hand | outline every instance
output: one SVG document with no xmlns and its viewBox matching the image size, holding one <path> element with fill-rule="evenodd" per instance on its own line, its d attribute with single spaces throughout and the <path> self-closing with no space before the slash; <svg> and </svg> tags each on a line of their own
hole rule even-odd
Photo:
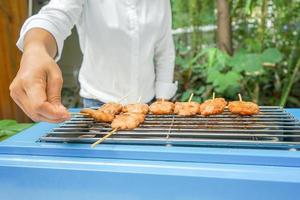
<svg viewBox="0 0 300 200">
<path fill-rule="evenodd" d="M 70 115 L 65 107 L 61 104 L 61 92 L 63 81 L 61 71 L 59 67 L 48 53 L 42 48 L 36 46 L 32 48 L 27 48 L 22 57 L 19 71 L 10 86 L 10 94 L 13 99 L 24 112 L 34 121 L 43 121 L 55 123 L 61 122 L 70 118 Z"/>
</svg>

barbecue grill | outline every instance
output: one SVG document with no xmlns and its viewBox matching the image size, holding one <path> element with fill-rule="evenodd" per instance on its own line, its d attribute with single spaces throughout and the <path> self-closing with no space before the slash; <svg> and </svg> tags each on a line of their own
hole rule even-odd
<svg viewBox="0 0 300 200">
<path fill-rule="evenodd" d="M 118 131 L 102 143 L 93 148 L 89 146 L 108 133 L 111 129 L 108 123 L 96 123 L 91 118 L 76 114 L 72 119 L 61 124 L 40 123 L 0 143 L 0 185 L 1 199 L 24 199 L 24 195 L 29 199 L 85 199 L 89 198 L 100 199 L 190 199 L 293 199 L 297 196 L 300 183 L 300 111 L 296 109 L 286 110 L 280 107 L 274 107 L 262 106 L 259 115 L 241 117 L 230 113 L 226 110 L 223 114 L 207 117 L 200 116 L 186 117 L 171 115 L 147 115 L 145 122 L 139 127 L 130 131 Z"/>
<path fill-rule="evenodd" d="M 206 117 L 199 116 L 187 117 L 172 115 L 147 115 L 144 123 L 134 130 L 128 131 L 119 131 L 111 137 L 106 140 L 106 143 L 121 144 L 133 144 L 191 146 L 206 146 L 210 145 L 215 146 L 238 147 L 242 146 L 252 148 L 274 148 L 295 149 L 300 148 L 300 122 L 280 107 L 260 107 L 260 114 L 252 116 L 243 116 L 233 115 L 227 110 L 221 115 Z M 94 123 L 94 119 L 78 115 L 66 122 L 59 127 L 54 129 L 45 136 L 41 137 L 39 141 L 46 142 L 64 142 L 87 143 L 93 143 L 107 134 L 111 129 L 109 123 Z"/>
</svg>

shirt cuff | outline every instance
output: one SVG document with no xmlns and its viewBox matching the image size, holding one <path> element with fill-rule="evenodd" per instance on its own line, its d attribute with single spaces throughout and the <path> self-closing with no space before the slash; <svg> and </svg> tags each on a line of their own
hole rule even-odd
<svg viewBox="0 0 300 200">
<path fill-rule="evenodd" d="M 175 83 L 170 83 L 157 81 L 155 84 L 156 96 L 156 98 L 171 99 L 175 94 L 177 90 L 177 86 L 178 84 L 177 80 Z"/>
<path fill-rule="evenodd" d="M 24 39 L 26 34 L 30 29 L 35 28 L 41 28 L 46 30 L 47 31 L 52 34 L 52 35 L 56 41 L 57 47 L 57 54 L 55 58 L 55 61 L 58 61 L 60 59 L 63 47 L 63 45 L 64 39 L 59 35 L 61 35 L 57 27 L 51 22 L 45 19 L 29 19 L 23 26 L 20 36 L 16 44 L 18 48 L 22 51 L 24 50 Z"/>
</svg>

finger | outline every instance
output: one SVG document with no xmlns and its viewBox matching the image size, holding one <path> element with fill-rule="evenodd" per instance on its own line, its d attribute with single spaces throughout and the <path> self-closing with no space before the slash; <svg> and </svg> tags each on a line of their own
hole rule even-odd
<svg viewBox="0 0 300 200">
<path fill-rule="evenodd" d="M 66 119 L 50 119 L 38 114 L 38 120 L 35 122 L 43 122 L 56 123 L 60 123 L 66 121 Z"/>
<path fill-rule="evenodd" d="M 38 113 L 50 119 L 54 119 L 53 120 L 57 119 L 61 119 L 66 120 L 70 118 L 70 115 L 66 108 L 64 106 L 56 104 L 52 104 L 48 102 L 44 102 L 38 109 Z"/>
<path fill-rule="evenodd" d="M 61 93 L 63 82 L 63 80 L 61 72 L 59 69 L 58 65 L 56 70 L 54 69 L 48 72 L 47 75 L 47 84 L 46 88 L 47 96 L 47 101 L 51 103 L 52 104 L 56 104 L 61 105 Z"/>
<path fill-rule="evenodd" d="M 15 101 L 18 106 L 23 110 L 25 114 L 29 117 L 35 122 L 44 122 L 55 123 L 59 123 L 64 121 L 67 119 L 50 119 L 42 115 L 37 113 L 33 113 L 33 110 L 29 108 L 26 108 L 26 106 L 24 106 L 22 102 L 18 99 L 15 100 Z"/>
<path fill-rule="evenodd" d="M 55 105 L 58 112 L 60 112 L 65 117 L 70 118 L 69 112 L 67 110 L 62 104 L 61 101 L 61 93 L 63 82 L 63 80 L 61 72 L 59 68 L 60 67 L 56 65 L 56 68 L 51 68 L 54 70 L 52 70 L 47 73 L 47 84 L 46 88 L 47 96 L 47 101 L 53 105 Z"/>
<path fill-rule="evenodd" d="M 24 113 L 34 121 L 37 122 L 41 122 L 41 121 L 53 123 L 59 123 L 64 121 L 64 119 L 50 119 L 44 116 L 34 112 L 32 108 L 32 104 L 31 106 L 30 103 L 29 103 L 27 95 L 26 96 L 25 91 L 20 90 L 18 93 L 18 95 L 12 95 L 14 100 L 18 106 L 22 109 Z"/>
<path fill-rule="evenodd" d="M 45 90 L 46 86 L 42 83 L 35 83 L 29 88 L 29 86 L 25 87 L 26 97 L 24 97 L 23 103 L 25 104 L 24 107 L 26 107 L 30 108 L 31 112 L 36 113 L 42 116 L 47 119 L 46 121 L 52 120 L 56 121 L 58 120 L 62 121 L 67 119 L 70 117 L 69 116 L 65 114 L 66 110 L 63 110 L 56 105 L 53 105 L 48 102 L 47 101 L 46 92 Z"/>
</svg>

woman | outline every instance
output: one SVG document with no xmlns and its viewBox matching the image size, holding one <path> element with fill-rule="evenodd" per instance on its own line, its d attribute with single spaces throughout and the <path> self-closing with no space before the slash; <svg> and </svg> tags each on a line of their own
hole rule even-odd
<svg viewBox="0 0 300 200">
<path fill-rule="evenodd" d="M 23 52 L 19 72 L 10 87 L 12 97 L 28 116 L 35 121 L 60 122 L 70 117 L 61 100 L 62 74 L 56 62 L 60 57 L 65 39 L 70 35 L 72 27 L 76 25 L 79 35 L 81 49 L 84 56 L 79 76 L 79 81 L 81 86 L 80 95 L 84 98 L 85 108 L 95 103 L 117 101 L 124 96 L 129 95 L 123 103 L 135 102 L 140 98 L 142 102 L 148 102 L 155 97 L 169 99 L 176 93 L 177 85 L 173 82 L 174 60 L 174 47 L 171 32 L 171 12 L 169 0 L 88 0 L 52 0 L 48 5 L 44 6 L 38 14 L 31 17 L 24 23 L 17 45 Z"/>
</svg>

